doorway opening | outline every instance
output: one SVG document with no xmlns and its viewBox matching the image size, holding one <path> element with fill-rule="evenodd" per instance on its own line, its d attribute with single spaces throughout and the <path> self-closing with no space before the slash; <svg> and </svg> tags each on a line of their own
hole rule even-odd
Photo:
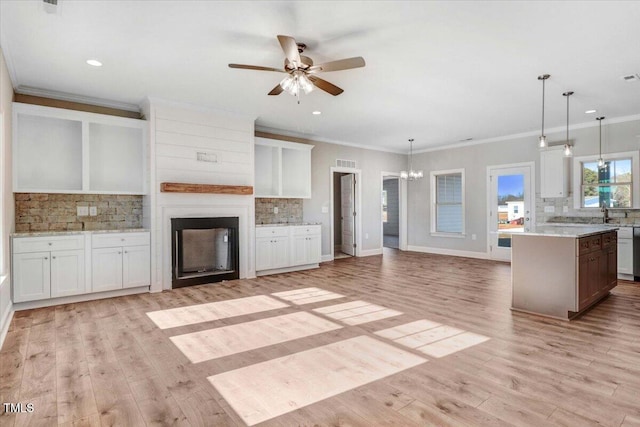
<svg viewBox="0 0 640 427">
<path fill-rule="evenodd" d="M 360 170 L 349 168 L 331 167 L 331 178 L 331 251 L 332 259 L 336 259 L 359 256 L 361 237 L 360 239 L 361 224 L 359 212 L 361 207 L 360 194 L 361 189 L 360 176 Z"/>
<path fill-rule="evenodd" d="M 383 247 L 395 249 L 399 249 L 400 229 L 400 181 L 398 177 L 392 176 L 383 176 L 382 195 L 382 211 Z"/>
</svg>

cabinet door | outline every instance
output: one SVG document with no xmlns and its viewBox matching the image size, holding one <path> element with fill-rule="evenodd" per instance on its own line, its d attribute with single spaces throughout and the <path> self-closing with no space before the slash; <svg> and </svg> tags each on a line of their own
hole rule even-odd
<svg viewBox="0 0 640 427">
<path fill-rule="evenodd" d="M 123 248 L 123 288 L 143 286 L 150 286 L 150 247 L 145 245 L 143 246 L 133 246 Z"/>
<path fill-rule="evenodd" d="M 85 263 L 84 250 L 72 250 L 68 251 L 55 251 L 51 252 L 51 297 L 58 297 L 85 293 Z"/>
<path fill-rule="evenodd" d="M 272 268 L 282 268 L 290 266 L 291 262 L 289 254 L 289 237 L 277 237 L 272 239 L 273 241 L 271 248 L 272 258 Z"/>
<path fill-rule="evenodd" d="M 320 263 L 321 259 L 321 243 L 320 236 L 309 236 L 307 242 L 307 263 L 311 264 Z"/>
<path fill-rule="evenodd" d="M 591 297 L 589 288 L 590 284 L 589 272 L 590 260 L 593 256 L 589 253 L 582 255 L 578 258 L 578 307 L 576 311 L 580 310 L 587 306 L 590 298 Z"/>
<path fill-rule="evenodd" d="M 562 147 L 553 147 L 540 152 L 541 166 L 541 183 L 540 194 L 542 198 L 566 197 L 568 192 L 567 165 L 567 159 L 563 153 Z"/>
<path fill-rule="evenodd" d="M 267 270 L 273 268 L 272 265 L 271 255 L 272 245 L 273 238 L 266 237 L 256 239 L 256 271 Z"/>
<path fill-rule="evenodd" d="M 632 239 L 619 239 L 617 243 L 618 250 L 617 267 L 617 272 L 621 274 L 633 274 L 633 246 Z"/>
<path fill-rule="evenodd" d="M 116 248 L 101 248 L 92 250 L 92 292 L 97 292 L 117 289 L 121 289 L 123 285 L 122 264 L 122 247 Z"/>
<path fill-rule="evenodd" d="M 617 285 L 617 263 L 618 265 L 617 256 L 617 251 L 614 245 L 614 247 L 608 249 L 607 254 L 607 271 L 606 280 L 603 284 L 604 288 L 603 291 L 607 291 L 611 289 Z"/>
<path fill-rule="evenodd" d="M 308 263 L 307 259 L 308 259 L 307 253 L 308 251 L 308 237 L 303 235 L 298 236 L 292 236 L 291 255 L 291 265 L 303 265 Z"/>
<path fill-rule="evenodd" d="M 33 253 L 13 254 L 13 302 L 21 302 L 50 298 L 50 252 L 37 252 Z"/>
</svg>

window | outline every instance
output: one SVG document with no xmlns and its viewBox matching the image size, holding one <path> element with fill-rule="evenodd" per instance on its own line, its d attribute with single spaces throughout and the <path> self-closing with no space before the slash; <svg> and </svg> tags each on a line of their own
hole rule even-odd
<svg viewBox="0 0 640 427">
<path fill-rule="evenodd" d="M 460 237 L 464 235 L 464 169 L 431 172 L 431 233 Z"/>
<path fill-rule="evenodd" d="M 599 208 L 603 206 L 610 208 L 627 208 L 638 207 L 639 200 L 638 193 L 638 152 L 630 153 L 616 153 L 603 156 L 604 162 L 603 167 L 598 167 L 598 158 L 593 156 L 576 159 L 574 165 L 574 208 Z"/>
<path fill-rule="evenodd" d="M 513 208 L 513 212 L 514 214 L 518 214 L 519 212 L 519 207 L 516 205 L 514 205 Z"/>
</svg>

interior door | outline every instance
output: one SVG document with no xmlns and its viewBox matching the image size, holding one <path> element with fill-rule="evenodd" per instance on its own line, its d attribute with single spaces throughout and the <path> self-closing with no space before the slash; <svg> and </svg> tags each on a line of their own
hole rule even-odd
<svg viewBox="0 0 640 427">
<path fill-rule="evenodd" d="M 354 247 L 355 239 L 354 225 L 355 221 L 354 215 L 355 209 L 355 178 L 354 174 L 349 174 L 341 176 L 341 210 L 342 232 L 342 252 L 349 255 L 354 256 L 356 251 Z"/>
<path fill-rule="evenodd" d="M 516 167 L 490 168 L 489 173 L 490 201 L 488 214 L 490 221 L 489 234 L 490 258 L 498 260 L 511 261 L 511 234 L 530 230 L 533 215 L 531 202 L 533 194 L 531 175 L 531 166 L 521 166 Z"/>
</svg>

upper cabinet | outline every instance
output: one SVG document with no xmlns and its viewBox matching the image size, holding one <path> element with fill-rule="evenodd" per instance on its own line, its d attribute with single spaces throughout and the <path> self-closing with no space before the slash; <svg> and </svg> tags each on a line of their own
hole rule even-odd
<svg viewBox="0 0 640 427">
<path fill-rule="evenodd" d="M 145 194 L 147 181 L 146 148 L 147 121 L 26 104 L 13 103 L 13 192 Z"/>
<path fill-rule="evenodd" d="M 311 155 L 312 145 L 262 138 L 255 138 L 255 197 L 284 198 L 311 198 Z"/>
<path fill-rule="evenodd" d="M 564 156 L 564 150 L 562 146 L 555 146 L 540 151 L 540 161 L 541 179 L 540 198 L 557 198 L 568 197 L 569 185 L 568 186 L 569 166 L 569 159 Z"/>
</svg>

